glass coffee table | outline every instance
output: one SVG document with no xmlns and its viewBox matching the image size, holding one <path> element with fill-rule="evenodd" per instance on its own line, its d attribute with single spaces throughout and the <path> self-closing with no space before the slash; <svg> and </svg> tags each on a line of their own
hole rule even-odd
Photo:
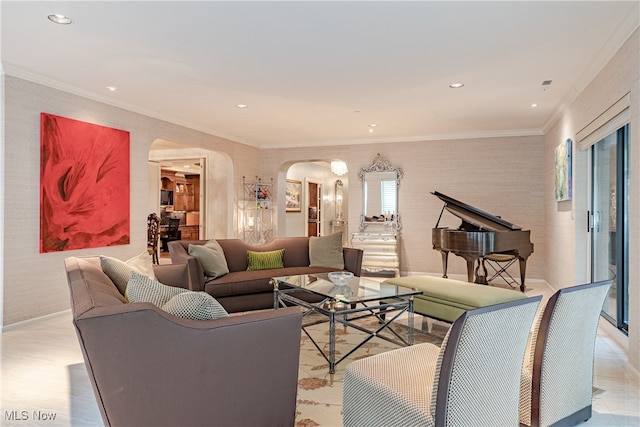
<svg viewBox="0 0 640 427">
<path fill-rule="evenodd" d="M 294 304 L 305 308 L 304 318 L 314 313 L 321 314 L 319 319 L 303 322 L 303 330 L 329 364 L 330 382 L 333 383 L 335 366 L 375 336 L 401 346 L 412 345 L 414 340 L 413 297 L 422 293 L 418 290 L 384 283 L 374 280 L 361 277 L 353 277 L 345 286 L 339 286 L 329 281 L 327 273 L 319 274 L 274 277 L 271 282 L 274 287 L 274 308 Z M 351 327 L 365 333 L 365 338 L 336 362 L 335 346 L 336 342 L 336 323 L 342 324 L 344 328 Z M 329 353 L 325 352 L 311 335 L 307 328 L 327 321 L 329 325 Z M 406 339 L 390 327 L 403 313 L 407 313 L 408 328 Z M 355 321 L 373 316 L 378 319 L 377 328 L 369 329 Z M 316 296 L 319 302 L 309 302 L 300 298 L 302 291 Z"/>
</svg>

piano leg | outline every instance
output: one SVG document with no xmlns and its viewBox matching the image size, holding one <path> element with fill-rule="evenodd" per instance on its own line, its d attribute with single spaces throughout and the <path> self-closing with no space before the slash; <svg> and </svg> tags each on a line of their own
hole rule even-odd
<svg viewBox="0 0 640 427">
<path fill-rule="evenodd" d="M 475 260 L 472 260 L 466 259 L 467 267 L 468 282 L 473 283 L 474 283 L 475 270 L 474 268 Z"/>
<path fill-rule="evenodd" d="M 448 278 L 447 274 L 448 268 L 448 251 L 441 251 L 443 268 L 443 278 Z"/>
<path fill-rule="evenodd" d="M 521 278 L 520 287 L 521 292 L 524 292 L 525 288 L 526 265 L 526 259 L 520 258 L 519 258 L 520 278 Z"/>
</svg>

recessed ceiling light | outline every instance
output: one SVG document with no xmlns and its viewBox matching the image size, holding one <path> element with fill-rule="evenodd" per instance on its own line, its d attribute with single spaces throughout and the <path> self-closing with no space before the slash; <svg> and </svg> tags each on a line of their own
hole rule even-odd
<svg viewBox="0 0 640 427">
<path fill-rule="evenodd" d="M 117 87 L 113 86 L 108 86 L 106 87 L 109 91 L 113 92 L 117 90 Z"/>
<path fill-rule="evenodd" d="M 539 105 L 536 103 L 532 103 L 531 106 L 533 108 L 537 107 Z"/>
<path fill-rule="evenodd" d="M 64 15 L 60 14 L 51 14 L 47 16 L 49 20 L 55 23 L 65 25 L 71 24 L 73 22 L 72 19 Z"/>
<path fill-rule="evenodd" d="M 453 83 L 448 86 L 451 88 L 461 88 L 465 85 L 462 83 Z"/>
<path fill-rule="evenodd" d="M 236 107 L 239 108 L 244 109 L 248 107 L 248 105 L 246 104 L 237 104 Z"/>
<path fill-rule="evenodd" d="M 378 124 L 374 123 L 370 124 L 369 123 L 369 127 L 373 128 L 378 126 Z"/>
</svg>

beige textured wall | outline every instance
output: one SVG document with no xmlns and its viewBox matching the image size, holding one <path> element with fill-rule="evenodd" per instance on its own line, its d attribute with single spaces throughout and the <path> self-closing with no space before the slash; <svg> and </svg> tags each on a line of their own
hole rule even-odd
<svg viewBox="0 0 640 427">
<path fill-rule="evenodd" d="M 631 97 L 631 118 L 629 144 L 629 277 L 629 363 L 636 371 L 640 371 L 640 173 L 640 119 L 640 96 L 639 92 L 640 60 L 640 32 L 636 31 L 591 83 L 563 113 L 559 120 L 546 132 L 544 161 L 545 169 L 545 209 L 544 214 L 546 225 L 546 281 L 556 288 L 560 288 L 583 282 L 589 279 L 588 264 L 588 239 L 586 218 L 588 193 L 588 152 L 574 152 L 574 197 L 572 202 L 556 203 L 553 199 L 553 151 L 559 143 L 569 137 L 575 140 L 575 134 L 582 129 L 628 92 Z"/>
<path fill-rule="evenodd" d="M 438 273 L 442 271 L 440 253 L 432 249 L 431 234 L 442 208 L 442 201 L 429 193 L 435 190 L 492 213 L 531 231 L 531 239 L 535 247 L 528 263 L 527 277 L 542 279 L 544 275 L 544 178 L 543 174 L 544 136 L 538 136 L 394 143 L 313 148 L 262 149 L 261 171 L 264 176 L 276 176 L 292 162 L 303 159 L 328 160 L 339 158 L 347 163 L 349 170 L 348 176 L 349 232 L 356 232 L 362 203 L 362 193 L 358 173 L 360 168 L 369 166 L 378 152 L 387 157 L 392 165 L 403 168 L 404 173 L 399 192 L 399 209 L 403 226 L 401 233 L 401 271 L 405 273 Z M 449 269 L 451 274 L 466 275 L 466 264 L 461 257 L 450 256 Z M 441 224 L 456 228 L 461 220 L 445 212 Z"/>
<path fill-rule="evenodd" d="M 234 183 L 241 182 L 242 175 L 252 176 L 259 167 L 259 150 L 251 147 L 127 111 L 11 76 L 5 76 L 5 96 L 6 100 L 5 121 L 5 220 L 3 241 L 5 245 L 3 279 L 3 325 L 69 309 L 68 295 L 63 259 L 68 256 L 103 254 L 123 259 L 127 259 L 146 250 L 146 217 L 148 213 L 148 160 L 150 144 L 157 139 L 165 139 L 220 152 L 232 158 L 233 170 L 229 178 Z M 43 254 L 39 254 L 39 178 L 40 138 L 39 121 L 41 112 L 45 112 L 129 131 L 130 135 L 131 181 L 131 244 L 127 245 Z M 224 221 L 233 225 L 233 206 L 231 206 Z"/>
</svg>

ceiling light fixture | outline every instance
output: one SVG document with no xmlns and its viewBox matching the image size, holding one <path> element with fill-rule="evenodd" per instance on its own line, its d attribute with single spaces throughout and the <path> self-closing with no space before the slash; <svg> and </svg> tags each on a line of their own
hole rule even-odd
<svg viewBox="0 0 640 427">
<path fill-rule="evenodd" d="M 73 22 L 72 19 L 64 15 L 60 14 L 51 14 L 47 16 L 49 20 L 55 23 L 65 25 L 71 24 Z"/>
<path fill-rule="evenodd" d="M 330 167 L 333 174 L 340 176 L 345 175 L 348 171 L 348 169 L 346 163 L 342 161 L 336 160 L 332 161 Z"/>
<path fill-rule="evenodd" d="M 109 91 L 113 92 L 117 90 L 117 87 L 113 86 L 108 86 L 106 87 Z"/>
<path fill-rule="evenodd" d="M 532 103 L 531 106 L 533 108 L 537 107 L 539 105 L 536 103 Z"/>
<path fill-rule="evenodd" d="M 453 83 L 448 86 L 451 88 L 455 88 L 453 89 L 461 88 L 465 85 L 462 83 Z"/>
<path fill-rule="evenodd" d="M 236 107 L 242 109 L 244 109 L 248 107 L 248 105 L 246 104 L 237 104 Z"/>
</svg>

